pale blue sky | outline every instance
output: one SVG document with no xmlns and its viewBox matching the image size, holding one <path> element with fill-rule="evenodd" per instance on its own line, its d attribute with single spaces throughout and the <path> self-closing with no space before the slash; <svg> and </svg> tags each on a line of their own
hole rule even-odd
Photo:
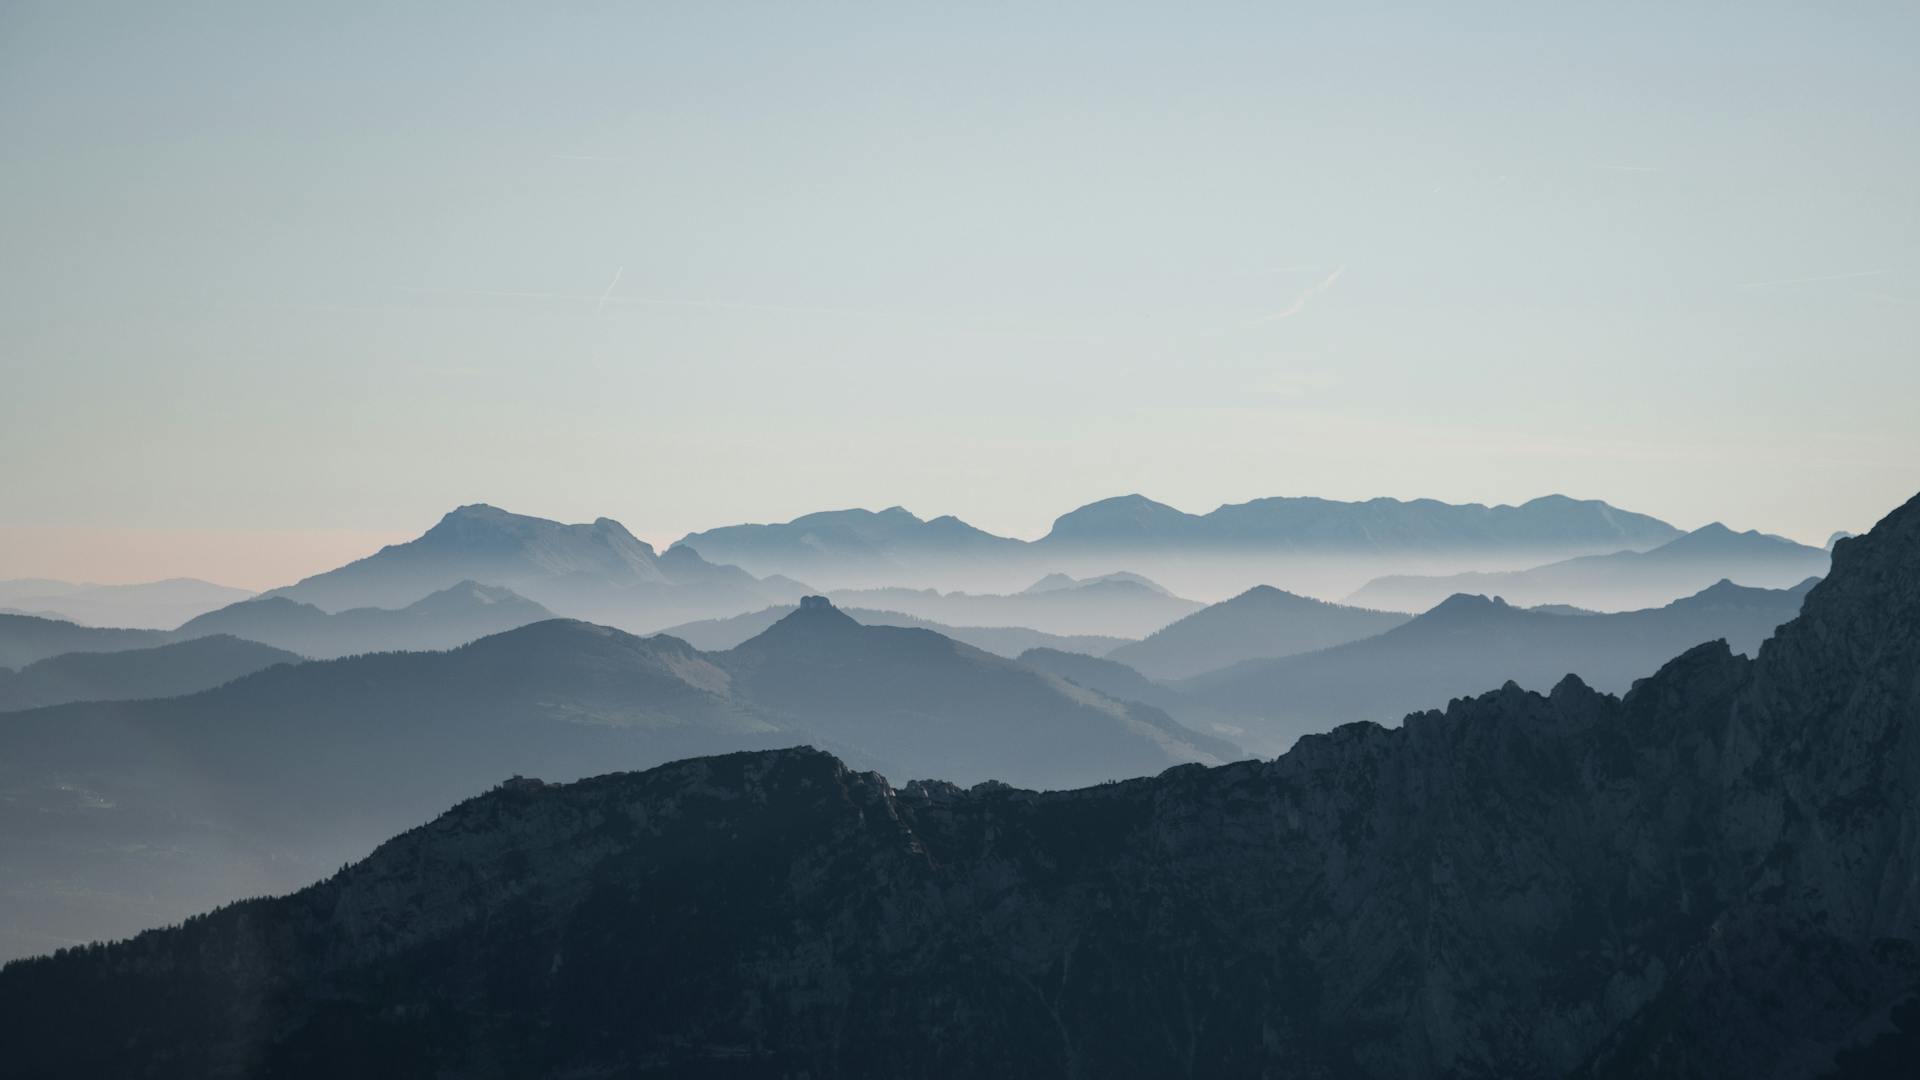
<svg viewBox="0 0 1920 1080">
<path fill-rule="evenodd" d="M 479 500 L 569 520 L 612 514 L 649 538 L 854 504 L 953 514 L 1001 532 L 1033 536 L 1072 505 L 1136 489 L 1192 511 L 1272 493 L 1514 501 L 1551 491 L 1606 499 L 1690 526 L 1715 518 L 1813 540 L 1870 522 L 1920 486 L 1920 5 L 1882 4 L 1355 5 L 743 5 L 391 6 L 0 4 L 0 531 L 0 578 L 66 566 L 20 532 L 125 528 L 417 531 L 454 504 Z"/>
</svg>

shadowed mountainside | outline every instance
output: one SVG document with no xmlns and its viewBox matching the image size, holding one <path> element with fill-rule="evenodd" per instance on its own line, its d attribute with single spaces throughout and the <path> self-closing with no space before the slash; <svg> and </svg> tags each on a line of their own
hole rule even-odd
<svg viewBox="0 0 1920 1080">
<path fill-rule="evenodd" d="M 703 759 L 561 787 L 520 780 L 459 806 L 322 884 L 282 899 L 247 902 L 135 941 L 11 965 L 0 973 L 0 1006 L 17 1075 L 609 1074 L 644 1069 L 741 1075 L 1163 1075 L 1752 1077 L 1879 1076 L 1909 1065 L 1920 1029 L 1920 571 L 1920 498 L 1835 550 L 1833 572 L 1753 661 L 1714 643 L 1688 650 L 1619 700 L 1567 678 L 1545 697 L 1510 686 L 1388 728 L 1359 723 L 1305 739 L 1283 757 L 1054 794 L 920 782 L 899 789 L 810 750 Z"/>
<path fill-rule="evenodd" d="M 1178 679 L 1198 675 L 1246 660 L 1284 656 L 1332 646 L 1381 633 L 1409 620 L 1409 615 L 1341 606 L 1303 597 L 1267 586 L 1259 586 L 1235 597 L 1207 607 L 1158 630 L 1142 640 L 1113 650 L 1105 655 L 1155 679 Z"/>
<path fill-rule="evenodd" d="M 108 628 L 81 626 L 64 620 L 37 616 L 0 613 L 0 667 L 18 668 L 49 658 L 75 652 L 108 652 L 157 646 L 175 640 L 170 632 L 146 629 Z"/>
<path fill-rule="evenodd" d="M 1328 649 L 1276 659 L 1247 661 L 1175 685 L 1200 705 L 1237 718 L 1251 748 L 1278 751 L 1299 736 L 1358 719 L 1389 723 L 1426 705 L 1513 681 L 1534 689 L 1549 688 L 1570 672 L 1603 691 L 1621 692 L 1672 655 L 1703 642 L 1725 639 L 1735 651 L 1750 654 L 1780 625 L 1796 615 L 1813 579 L 1788 590 L 1752 589 L 1723 582 L 1667 606 L 1631 612 L 1581 615 L 1521 609 L 1481 596 L 1457 595 L 1387 633 Z"/>
<path fill-rule="evenodd" d="M 79 701 L 106 701 L 170 697 L 202 691 L 277 664 L 302 662 L 302 656 L 228 635 L 210 635 L 165 645 L 108 652 L 73 652 L 37 661 L 16 672 L 0 668 L 0 712 Z"/>
</svg>

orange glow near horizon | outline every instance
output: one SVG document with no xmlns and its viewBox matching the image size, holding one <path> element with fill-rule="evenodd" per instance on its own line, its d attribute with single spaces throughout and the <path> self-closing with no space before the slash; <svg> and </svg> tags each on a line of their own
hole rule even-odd
<svg viewBox="0 0 1920 1080">
<path fill-rule="evenodd" d="M 373 553 L 382 546 L 411 539 L 415 534 L 400 530 L 329 528 L 123 528 L 58 526 L 0 526 L 0 579 L 43 578 L 103 584 L 123 584 L 185 577 L 258 591 L 281 586 Z"/>
</svg>

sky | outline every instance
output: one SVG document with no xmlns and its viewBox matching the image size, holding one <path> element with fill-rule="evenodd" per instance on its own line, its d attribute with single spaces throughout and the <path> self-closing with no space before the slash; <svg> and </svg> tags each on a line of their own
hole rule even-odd
<svg viewBox="0 0 1920 1080">
<path fill-rule="evenodd" d="M 1862 530 L 1920 487 L 1920 4 L 1015 4 L 124 5 L 0 3 L 0 575 L 126 581 L 179 574 L 265 588 L 420 532 L 452 506 L 479 501 L 568 521 L 611 516 L 662 545 L 696 528 L 890 504 L 1031 538 L 1075 505 L 1134 491 L 1194 512 L 1270 494 L 1514 502 L 1551 492 L 1604 500 L 1691 527 L 1715 520 L 1819 543 L 1834 529 Z"/>
</svg>

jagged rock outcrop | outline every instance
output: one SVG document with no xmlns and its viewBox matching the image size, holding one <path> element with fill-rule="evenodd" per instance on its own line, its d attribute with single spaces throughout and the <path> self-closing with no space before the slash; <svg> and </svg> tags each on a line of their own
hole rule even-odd
<svg viewBox="0 0 1920 1080">
<path fill-rule="evenodd" d="M 465 803 L 325 883 L 287 898 L 239 904 L 176 929 L 0 970 L 0 1027 L 16 1075 L 823 1075 L 1758 1076 L 1877 1075 L 1911 1061 L 1920 1007 L 1920 498 L 1836 550 L 1832 575 L 1753 661 L 1704 644 L 1615 699 L 1567 679 L 1543 697 L 1511 686 L 1385 727 L 1360 723 L 1301 740 L 1286 756 L 1055 794 L 921 782 L 899 790 L 813 750 L 737 754 L 553 787 L 520 781 Z"/>
</svg>

